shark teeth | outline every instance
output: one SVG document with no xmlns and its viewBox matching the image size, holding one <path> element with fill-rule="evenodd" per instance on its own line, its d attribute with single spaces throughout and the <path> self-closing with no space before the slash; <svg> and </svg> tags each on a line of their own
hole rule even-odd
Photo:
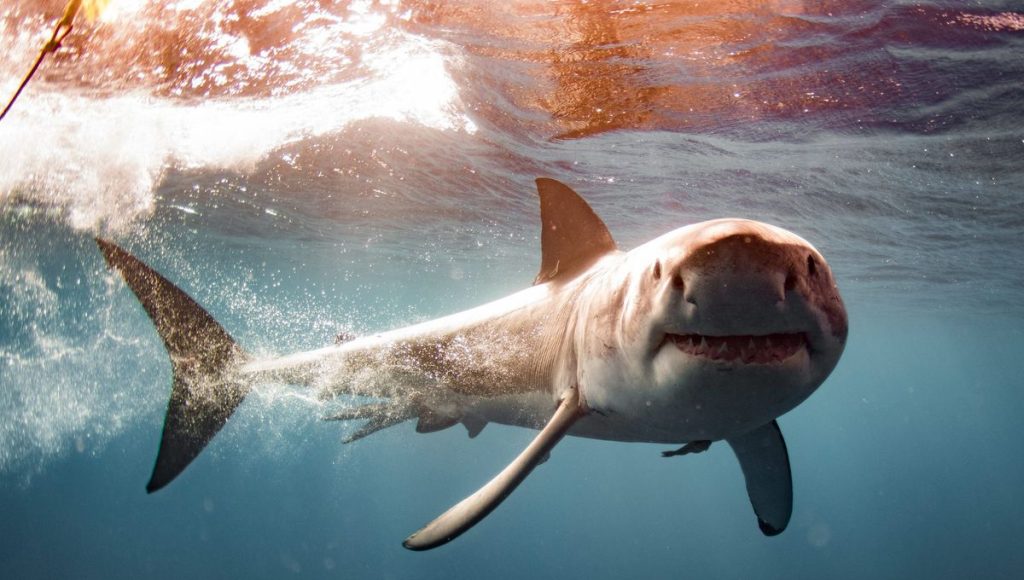
<svg viewBox="0 0 1024 580">
<path fill-rule="evenodd" d="M 680 350 L 691 355 L 717 361 L 731 362 L 740 361 L 746 364 L 769 364 L 782 362 L 808 347 L 808 341 L 806 333 L 776 333 L 767 335 L 709 336 L 697 334 L 669 334 L 668 339 Z"/>
</svg>

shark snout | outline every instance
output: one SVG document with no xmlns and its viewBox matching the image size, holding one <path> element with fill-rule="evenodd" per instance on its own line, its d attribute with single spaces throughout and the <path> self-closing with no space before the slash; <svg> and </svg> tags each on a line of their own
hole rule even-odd
<svg viewBox="0 0 1024 580">
<path fill-rule="evenodd" d="M 726 236 L 705 244 L 692 253 L 680 266 L 676 284 L 688 309 L 699 319 L 729 319 L 743 322 L 747 325 L 762 319 L 778 320 L 778 314 L 786 310 L 796 302 L 803 302 L 808 277 L 817 275 L 817 258 L 814 251 L 797 244 L 775 241 L 753 232 Z"/>
<path fill-rule="evenodd" d="M 786 302 L 786 274 L 782 272 L 746 272 L 742 273 L 724 272 L 704 272 L 698 271 L 686 277 L 683 293 L 683 299 L 689 306 L 700 310 L 738 313 L 750 309 L 760 310 L 779 307 Z"/>
</svg>

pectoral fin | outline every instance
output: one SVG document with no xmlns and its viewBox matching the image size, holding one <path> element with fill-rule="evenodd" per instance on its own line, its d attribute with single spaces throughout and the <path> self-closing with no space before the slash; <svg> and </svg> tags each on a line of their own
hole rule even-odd
<svg viewBox="0 0 1024 580">
<path fill-rule="evenodd" d="M 580 416 L 578 391 L 574 388 L 562 401 L 552 418 L 525 450 L 503 470 L 483 487 L 407 538 L 403 543 L 404 547 L 413 550 L 426 550 L 440 546 L 459 536 L 484 518 L 504 500 L 550 452 Z"/>
<path fill-rule="evenodd" d="M 791 473 L 786 446 L 777 422 L 773 421 L 741 436 L 727 440 L 737 456 L 744 475 L 747 491 L 761 529 L 766 536 L 779 535 L 786 527 L 791 517 L 793 497 Z"/>
</svg>

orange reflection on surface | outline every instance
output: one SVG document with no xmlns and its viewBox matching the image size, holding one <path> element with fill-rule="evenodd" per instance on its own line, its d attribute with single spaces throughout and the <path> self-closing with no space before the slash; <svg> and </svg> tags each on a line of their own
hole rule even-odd
<svg viewBox="0 0 1024 580">
<path fill-rule="evenodd" d="M 886 84 L 885 78 L 851 78 L 819 66 L 839 50 L 829 44 L 829 34 L 837 34 L 832 23 L 857 11 L 850 3 L 830 2 L 732 0 L 724 2 L 674 2 L 646 5 L 603 1 L 550 3 L 546 2 L 488 3 L 450 5 L 423 3 L 414 16 L 419 24 L 450 31 L 455 41 L 466 46 L 483 67 L 503 66 L 511 71 L 513 80 L 503 90 L 518 107 L 541 111 L 551 116 L 558 137 L 575 138 L 618 129 L 680 129 L 742 122 L 748 120 L 804 114 L 822 109 L 852 106 L 867 88 L 861 81 Z"/>
</svg>

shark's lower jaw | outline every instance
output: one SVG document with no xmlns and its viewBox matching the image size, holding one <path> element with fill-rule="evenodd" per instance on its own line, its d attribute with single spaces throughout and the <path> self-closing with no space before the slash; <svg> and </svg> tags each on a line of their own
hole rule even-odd
<svg viewBox="0 0 1024 580">
<path fill-rule="evenodd" d="M 800 352 L 809 349 L 808 336 L 804 333 L 774 333 L 776 334 L 758 335 L 710 336 L 698 334 L 667 334 L 667 340 L 671 342 L 680 350 L 689 355 L 714 361 L 769 365 L 785 361 Z"/>
</svg>

